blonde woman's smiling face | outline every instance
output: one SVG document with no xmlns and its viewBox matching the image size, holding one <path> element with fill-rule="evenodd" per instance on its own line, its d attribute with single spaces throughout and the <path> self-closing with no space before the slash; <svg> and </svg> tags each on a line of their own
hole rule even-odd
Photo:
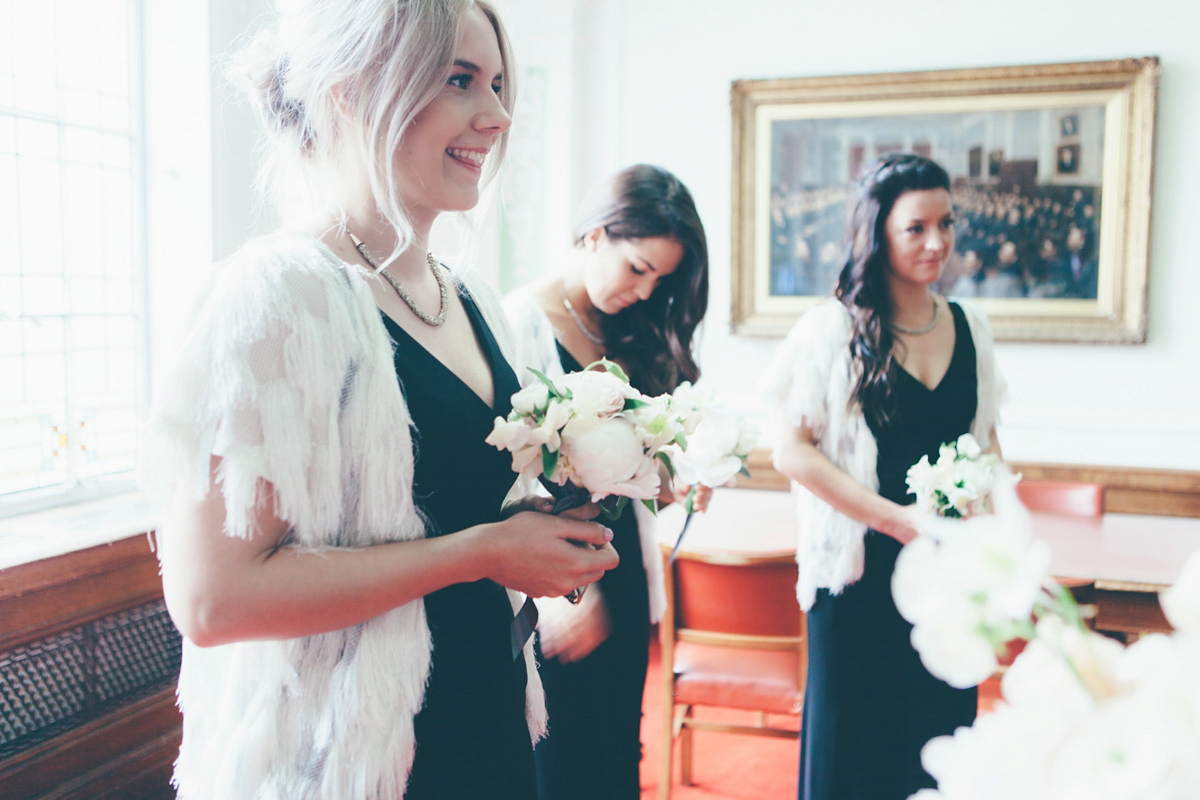
<svg viewBox="0 0 1200 800">
<path fill-rule="evenodd" d="M 469 210 L 478 203 L 483 164 L 496 141 L 512 124 L 498 94 L 504 80 L 502 59 L 496 32 L 479 6 L 472 5 L 465 13 L 460 37 L 455 47 L 453 64 L 439 95 L 418 114 L 402 138 L 395 160 L 397 186 L 405 207 L 417 215 L 435 215 L 440 212 Z"/>
</svg>

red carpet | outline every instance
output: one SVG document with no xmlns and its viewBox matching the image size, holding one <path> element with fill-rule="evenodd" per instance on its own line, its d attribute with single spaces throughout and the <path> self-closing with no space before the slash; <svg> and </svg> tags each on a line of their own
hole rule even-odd
<svg viewBox="0 0 1200 800">
<path fill-rule="evenodd" d="M 672 800 L 794 800 L 797 795 L 799 747 L 796 741 L 702 731 L 693 733 L 693 786 L 680 786 L 679 747 L 676 742 L 674 753 Z M 643 748 L 641 771 L 641 800 L 652 800 L 658 796 L 658 762 L 661 737 L 660 674 L 659 644 L 655 639 L 651 644 L 650 660 L 643 706 L 641 733 Z M 734 722 L 752 723 L 753 713 L 721 709 L 700 709 L 697 713 L 702 717 Z M 988 713 L 999 698 L 999 680 L 991 679 L 980 686 L 980 713 Z M 769 715 L 769 725 L 798 727 L 799 717 Z"/>
<path fill-rule="evenodd" d="M 679 745 L 675 745 L 672 800 L 794 800 L 797 795 L 798 745 L 797 741 L 703 731 L 693 733 L 693 787 L 680 786 Z M 641 782 L 643 800 L 657 799 L 658 767 L 662 717 L 658 642 L 651 643 L 650 662 L 643 706 Z M 754 716 L 751 712 L 721 709 L 700 709 L 696 715 L 706 718 L 751 724 Z M 799 717 L 769 715 L 768 721 L 771 725 L 798 727 Z"/>
</svg>

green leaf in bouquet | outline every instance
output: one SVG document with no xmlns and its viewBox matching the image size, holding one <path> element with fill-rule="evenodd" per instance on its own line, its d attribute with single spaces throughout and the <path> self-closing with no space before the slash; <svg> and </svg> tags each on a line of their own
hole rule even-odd
<svg viewBox="0 0 1200 800">
<path fill-rule="evenodd" d="M 680 431 L 675 437 L 673 441 L 677 445 L 683 450 L 686 451 L 688 446 L 686 437 L 683 431 Z"/>
<path fill-rule="evenodd" d="M 610 495 L 597 502 L 604 516 L 610 520 L 615 520 L 620 516 L 628 502 L 630 498 L 623 496 L 616 496 Z"/>
<path fill-rule="evenodd" d="M 739 469 L 737 474 L 742 475 L 747 478 L 752 478 L 751 474 L 747 467 L 743 464 Z"/>
<path fill-rule="evenodd" d="M 585 371 L 590 370 L 596 367 L 601 367 L 624 382 L 629 384 L 629 378 L 622 368 L 614 362 L 602 357 L 602 358 L 587 365 L 584 369 Z"/>
<path fill-rule="evenodd" d="M 548 387 L 551 398 L 563 396 L 550 378 L 540 371 L 532 367 L 527 367 L 527 369 L 543 382 Z"/>
<path fill-rule="evenodd" d="M 653 515 L 657 516 L 657 510 L 658 510 L 656 501 L 647 499 L 642 499 L 641 502 Z"/>
<path fill-rule="evenodd" d="M 675 478 L 675 470 L 669 455 L 664 452 L 660 451 L 654 456 L 661 461 L 664 465 L 670 478 Z"/>
<path fill-rule="evenodd" d="M 559 455 L 559 451 L 550 451 L 547 446 L 543 444 L 542 449 L 543 474 L 548 478 L 553 474 L 556 468 Z"/>
<path fill-rule="evenodd" d="M 630 410 L 640 408 L 649 405 L 649 404 L 642 400 L 635 398 L 626 398 L 623 406 L 623 410 Z"/>
</svg>

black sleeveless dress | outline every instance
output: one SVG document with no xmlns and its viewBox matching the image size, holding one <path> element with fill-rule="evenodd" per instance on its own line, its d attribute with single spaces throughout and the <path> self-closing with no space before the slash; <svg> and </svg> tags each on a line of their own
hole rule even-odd
<svg viewBox="0 0 1200 800">
<path fill-rule="evenodd" d="M 433 641 L 432 667 L 423 707 L 414 720 L 417 748 L 405 800 L 439 800 L 480 797 L 531 800 L 537 795 L 532 747 L 525 717 L 526 661 L 513 658 L 509 627 L 514 614 L 504 588 L 489 580 L 449 586 L 425 596 L 426 614 Z M 413 420 L 414 498 L 425 516 L 428 536 L 436 536 L 499 520 L 502 502 L 515 480 L 510 455 L 485 443 L 496 416 L 506 416 L 511 409 L 510 398 L 520 385 L 473 300 L 461 286 L 457 289 L 491 369 L 495 400 L 492 409 L 458 377 L 385 315 L 384 323 L 393 340 L 396 371 Z"/>
<path fill-rule="evenodd" d="M 636 517 L 631 500 L 617 520 L 597 519 L 614 532 L 612 543 L 620 558 L 619 566 L 605 573 L 596 585 L 602 593 L 611 624 L 610 636 L 583 660 L 567 663 L 539 656 L 539 670 L 546 693 L 550 724 L 548 734 L 535 748 L 540 800 L 635 800 L 640 796 L 639 765 L 641 757 L 640 728 L 650 633 L 648 589 Z M 565 373 L 582 371 L 582 365 L 559 344 L 559 358 Z"/>
<path fill-rule="evenodd" d="M 926 671 L 910 641 L 911 625 L 897 612 L 891 593 L 891 576 L 902 545 L 890 536 L 868 530 L 865 539 L 864 576 L 837 596 L 822 588 L 807 616 L 809 663 L 801 733 L 799 797 L 803 800 L 902 800 L 935 782 L 920 766 L 920 750 L 928 740 L 974 722 L 977 704 L 977 689 L 957 690 Z M 935 461 L 940 446 L 969 431 L 977 409 L 976 351 L 962 308 L 950 302 L 957 335 L 951 363 L 941 382 L 932 391 L 901 368 L 895 389 L 896 414 L 886 427 L 867 421 L 878 445 L 877 473 L 881 495 L 903 506 L 915 502 L 905 483 L 906 471 L 925 454 Z"/>
</svg>

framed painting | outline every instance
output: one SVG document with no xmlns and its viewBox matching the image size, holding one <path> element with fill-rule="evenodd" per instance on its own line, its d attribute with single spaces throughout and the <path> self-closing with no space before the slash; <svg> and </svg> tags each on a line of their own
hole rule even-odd
<svg viewBox="0 0 1200 800">
<path fill-rule="evenodd" d="M 1145 340 L 1154 131 L 1160 66 L 1156 57 L 1113 61 L 850 76 L 738 81 L 732 85 L 733 138 L 732 325 L 736 334 L 780 337 L 806 309 L 831 293 L 845 259 L 844 222 L 854 181 L 864 167 L 887 152 L 911 152 L 937 160 L 951 174 L 957 243 L 936 289 L 949 295 L 971 297 L 989 314 L 998 339 L 1137 343 Z"/>
</svg>

